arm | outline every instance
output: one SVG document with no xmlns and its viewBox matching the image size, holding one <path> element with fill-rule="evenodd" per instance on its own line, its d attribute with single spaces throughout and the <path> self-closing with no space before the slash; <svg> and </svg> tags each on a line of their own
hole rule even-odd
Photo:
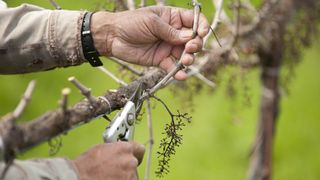
<svg viewBox="0 0 320 180">
<path fill-rule="evenodd" d="M 25 161 L 15 160 L 8 170 L 4 177 L 4 180 L 18 179 L 33 180 L 53 179 L 74 180 L 103 180 L 107 178 L 111 180 L 126 179 L 138 180 L 137 167 L 141 162 L 145 151 L 144 146 L 133 142 L 116 142 L 118 143 L 102 144 L 98 145 L 81 155 L 75 160 L 70 160 L 62 158 L 42 159 L 31 160 Z M 0 166 L 0 173 L 5 169 L 5 164 L 1 161 Z"/>
<path fill-rule="evenodd" d="M 1 0 L 0 1 L 0 9 L 4 9 L 8 7 L 7 6 L 5 2 Z"/>
<path fill-rule="evenodd" d="M 31 5 L 27 5 L 25 4 L 18 7 L 5 9 L 0 10 L 0 73 L 5 74 L 28 73 L 26 72 L 42 71 L 55 68 L 81 64 L 84 60 L 81 47 L 80 33 L 82 23 L 83 13 L 84 12 L 76 11 L 47 10 Z"/>
<path fill-rule="evenodd" d="M 192 39 L 193 11 L 179 8 L 163 7 L 159 7 L 153 6 L 132 11 L 128 11 L 116 13 L 106 12 L 98 12 L 93 15 L 91 19 L 91 30 L 95 47 L 100 55 L 117 57 L 131 63 L 147 66 L 157 66 L 169 72 L 175 65 L 175 61 L 181 58 L 184 65 L 189 65 L 193 63 L 195 53 L 202 49 L 202 38 L 208 33 L 209 27 L 208 23 L 205 17 L 201 14 L 197 38 Z M 58 67 L 64 67 L 78 65 L 85 62 L 82 50 L 81 38 L 80 34 L 84 12 L 74 11 L 50 10 L 46 10 L 30 5 L 23 5 L 19 7 L 4 10 L 0 10 L 0 73 L 4 74 L 17 73 L 22 73 L 52 69 Z M 175 75 L 177 79 L 182 80 L 186 78 L 186 74 L 182 70 Z M 186 50 L 186 54 L 182 58 L 181 56 L 184 49 Z"/>
<path fill-rule="evenodd" d="M 54 158 L 52 159 L 38 159 L 25 161 L 15 160 L 11 166 L 9 168 L 7 172 L 4 176 L 4 180 L 17 179 L 33 180 L 54 179 L 58 179 L 56 178 L 62 179 L 75 180 L 79 179 L 75 169 L 70 161 L 66 159 L 60 158 Z M 0 165 L 1 173 L 5 168 L 5 164 L 1 161 Z"/>
</svg>

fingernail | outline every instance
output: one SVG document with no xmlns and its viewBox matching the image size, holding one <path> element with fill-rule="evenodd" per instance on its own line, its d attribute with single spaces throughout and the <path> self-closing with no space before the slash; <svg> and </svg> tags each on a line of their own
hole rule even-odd
<svg viewBox="0 0 320 180">
<path fill-rule="evenodd" d="M 189 30 L 184 30 L 186 31 L 182 31 L 180 34 L 180 38 L 184 39 L 191 38 L 193 33 L 193 31 Z"/>
</svg>

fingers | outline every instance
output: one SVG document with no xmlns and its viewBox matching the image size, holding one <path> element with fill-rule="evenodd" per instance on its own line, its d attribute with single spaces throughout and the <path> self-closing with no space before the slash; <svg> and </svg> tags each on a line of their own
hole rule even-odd
<svg viewBox="0 0 320 180">
<path fill-rule="evenodd" d="M 133 142 L 129 142 L 131 143 L 133 147 L 132 146 L 133 154 L 137 159 L 138 160 L 138 164 L 140 164 L 142 162 L 145 151 L 145 147 L 142 145 L 138 143 Z"/>
<path fill-rule="evenodd" d="M 193 53 L 195 53 L 201 51 L 203 46 L 203 40 L 199 36 L 192 40 L 191 40 L 187 43 L 185 47 L 183 46 L 177 46 L 173 47 L 172 51 L 171 52 L 172 56 L 176 58 L 176 59 L 180 59 L 181 58 L 183 64 L 187 66 L 191 65 L 193 63 L 194 57 Z M 186 53 L 182 58 L 181 56 L 183 52 L 184 49 L 186 49 Z"/>
<path fill-rule="evenodd" d="M 202 38 L 206 36 L 208 34 L 209 30 L 209 26 L 210 26 L 206 17 L 201 13 L 199 19 L 199 26 L 197 31 L 198 35 Z"/>
<path fill-rule="evenodd" d="M 182 56 L 184 57 L 181 57 L 182 64 L 186 65 L 184 66 L 189 66 L 193 64 L 195 57 L 193 54 L 187 54 L 187 53 Z"/>
<path fill-rule="evenodd" d="M 180 45 L 185 43 L 190 40 L 191 40 L 193 32 L 190 28 L 192 28 L 194 19 L 194 14 L 193 10 L 189 10 L 178 8 L 171 8 L 171 16 L 169 22 L 165 22 L 167 21 L 161 18 L 162 17 L 156 16 L 152 21 L 154 34 L 158 36 L 161 39 L 174 45 Z M 202 38 L 206 36 L 208 34 L 209 30 L 209 24 L 207 18 L 202 14 L 200 14 L 199 21 L 199 26 L 197 30 L 197 34 Z M 183 26 L 179 29 L 174 26 L 179 24 Z M 180 21 L 176 19 L 180 19 L 181 23 L 180 23 L 176 21 Z"/>
<path fill-rule="evenodd" d="M 203 46 L 203 41 L 198 35 L 196 38 L 191 40 L 186 44 L 185 49 L 186 53 L 195 53 L 201 51 Z"/>
<path fill-rule="evenodd" d="M 180 16 L 183 26 L 188 28 L 192 28 L 193 24 L 194 16 L 193 10 L 188 10 L 179 8 Z"/>
<path fill-rule="evenodd" d="M 138 180 L 137 167 L 142 161 L 145 149 L 143 145 L 137 143 L 131 142 L 117 142 L 113 143 L 101 144 L 96 146 L 91 149 L 84 154 L 80 156 L 75 160 L 72 161 L 73 164 L 78 171 L 79 179 L 127 179 Z"/>
<path fill-rule="evenodd" d="M 193 25 L 194 18 L 194 14 L 193 10 L 178 9 L 180 10 L 180 16 L 182 23 L 184 27 L 191 28 Z M 209 30 L 209 24 L 207 18 L 201 13 L 199 17 L 199 26 L 197 30 L 198 35 L 203 38 L 204 37 L 208 34 Z"/>
<path fill-rule="evenodd" d="M 185 48 L 185 46 L 183 45 L 179 46 L 172 47 L 174 48 L 171 50 L 171 52 L 172 56 L 176 58 L 176 59 L 180 59 L 181 56 Z"/>
<path fill-rule="evenodd" d="M 184 47 L 182 46 L 177 46 L 172 49 L 171 56 L 165 58 L 160 62 L 159 66 L 163 69 L 169 73 L 172 69 L 174 69 L 176 65 L 176 60 L 181 59 L 182 64 L 186 66 L 193 64 L 195 57 L 193 54 L 194 53 L 201 51 L 201 50 L 203 46 L 203 40 L 198 35 L 196 38 L 191 40 L 186 44 L 185 49 L 185 53 L 182 55 Z M 175 75 L 175 79 L 180 80 L 184 80 L 187 78 L 187 74 L 183 71 L 180 71 Z"/>
<path fill-rule="evenodd" d="M 160 62 L 159 67 L 163 69 L 167 72 L 169 73 L 170 71 L 176 67 L 176 58 L 172 56 L 170 56 L 161 61 L 161 64 Z M 181 70 L 177 72 L 174 78 L 177 80 L 185 80 L 187 78 L 187 74 L 183 71 Z M 188 61 L 187 59 L 186 61 Z"/>
<path fill-rule="evenodd" d="M 139 165 L 142 162 L 145 151 L 145 147 L 141 144 L 134 142 L 126 142 L 120 141 L 118 142 L 112 143 L 100 144 L 96 146 L 96 149 L 100 149 L 102 151 L 101 154 L 106 154 L 110 153 L 110 149 L 115 148 L 114 151 L 120 155 L 128 154 L 128 153 L 132 155 L 137 159 Z"/>
<path fill-rule="evenodd" d="M 177 72 L 174 78 L 177 80 L 182 81 L 187 79 L 187 73 L 181 70 Z"/>
<path fill-rule="evenodd" d="M 160 18 L 154 22 L 154 28 L 153 28 L 155 32 L 154 34 L 159 38 L 174 45 L 179 45 L 184 44 L 190 40 L 192 39 L 192 34 L 193 34 L 192 30 L 188 29 L 189 30 L 179 30 L 173 27 L 167 23 L 163 21 Z"/>
</svg>

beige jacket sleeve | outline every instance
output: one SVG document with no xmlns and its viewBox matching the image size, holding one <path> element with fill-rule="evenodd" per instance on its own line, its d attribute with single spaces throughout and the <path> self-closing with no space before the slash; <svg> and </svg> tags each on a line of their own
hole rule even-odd
<svg viewBox="0 0 320 180">
<path fill-rule="evenodd" d="M 53 159 L 43 159 L 24 161 L 15 160 L 13 164 L 10 167 L 5 176 L 4 180 L 14 180 L 12 179 L 19 180 L 77 180 L 79 179 L 73 166 L 68 160 L 61 158 L 57 158 Z M 5 165 L 3 164 L 5 163 L 0 163 L 0 169 L 3 170 Z"/>
<path fill-rule="evenodd" d="M 52 10 L 46 10 L 36 6 L 25 4 L 15 8 L 0 9 L 0 74 L 10 74 L 23 73 L 48 70 L 58 67 L 64 67 L 78 65 L 84 62 L 84 58 L 82 50 L 80 33 L 84 12 L 78 11 Z"/>
</svg>

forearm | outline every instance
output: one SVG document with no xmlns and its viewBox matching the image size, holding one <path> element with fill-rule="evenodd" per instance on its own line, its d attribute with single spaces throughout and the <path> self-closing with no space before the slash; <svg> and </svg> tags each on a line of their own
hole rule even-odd
<svg viewBox="0 0 320 180">
<path fill-rule="evenodd" d="M 56 158 L 52 159 L 42 159 L 23 161 L 15 160 L 13 164 L 10 167 L 6 174 L 4 179 L 6 180 L 15 179 L 36 180 L 51 179 L 59 179 L 76 180 L 80 179 L 77 174 L 75 169 L 71 163 L 71 161 L 61 158 Z M 0 168 L 1 172 L 3 171 L 5 166 L 4 163 L 0 163 Z"/>
<path fill-rule="evenodd" d="M 77 11 L 47 10 L 31 5 L 24 4 L 18 7 L 5 9 L 0 10 L 0 74 L 9 74 L 24 73 L 38 71 L 42 71 L 59 67 L 64 67 L 78 65 L 85 61 L 84 60 L 81 43 L 80 33 L 84 12 Z"/>
</svg>

